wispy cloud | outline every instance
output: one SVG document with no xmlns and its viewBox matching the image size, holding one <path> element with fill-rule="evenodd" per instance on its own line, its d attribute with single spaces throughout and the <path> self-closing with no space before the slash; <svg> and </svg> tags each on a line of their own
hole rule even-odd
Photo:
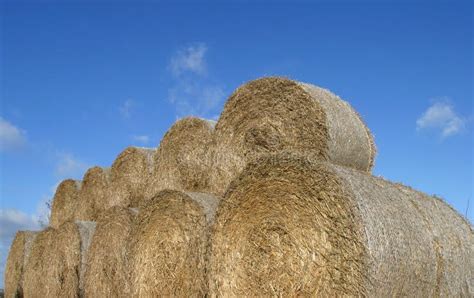
<svg viewBox="0 0 474 298">
<path fill-rule="evenodd" d="M 146 135 L 134 135 L 136 136 L 132 136 L 132 139 L 137 142 L 144 144 L 148 144 L 150 140 L 150 137 Z"/>
<path fill-rule="evenodd" d="M 80 179 L 85 172 L 89 166 L 88 164 L 76 158 L 70 153 L 58 153 L 58 160 L 56 164 L 55 173 L 59 178 L 71 178 Z"/>
<path fill-rule="evenodd" d="M 434 129 L 439 131 L 442 138 L 444 138 L 455 135 L 459 133 L 465 129 L 467 119 L 459 115 L 455 112 L 454 107 L 450 103 L 445 100 L 442 101 L 434 102 L 416 121 L 417 130 Z"/>
<path fill-rule="evenodd" d="M 2 117 L 0 117 L 0 151 L 12 151 L 16 150 L 20 148 L 26 144 L 26 132 L 6 120 Z"/>
<path fill-rule="evenodd" d="M 121 104 L 118 109 L 120 114 L 124 119 L 128 119 L 131 117 L 133 108 L 134 108 L 136 104 L 134 100 L 128 99 Z"/>
<path fill-rule="evenodd" d="M 171 59 L 169 66 L 172 74 L 177 77 L 187 72 L 202 75 L 206 73 L 206 62 L 204 58 L 207 51 L 207 46 L 203 43 L 199 43 L 194 45 L 189 46 L 183 49 L 178 50 Z"/>
<path fill-rule="evenodd" d="M 175 105 L 177 116 L 182 117 L 188 115 L 200 116 L 205 117 L 209 117 L 216 113 L 215 109 L 223 101 L 225 93 L 223 89 L 217 85 L 201 85 L 188 81 L 182 81 L 177 83 L 174 87 L 170 88 L 168 92 L 168 100 Z"/>
<path fill-rule="evenodd" d="M 204 42 L 198 44 L 189 46 L 176 52 L 170 60 L 169 69 L 174 80 L 173 84 L 168 90 L 168 99 L 175 107 L 178 118 L 189 115 L 204 117 L 213 117 L 217 114 L 216 110 L 223 101 L 225 93 L 223 87 L 219 84 L 215 83 L 208 75 L 206 56 L 208 48 Z"/>
</svg>

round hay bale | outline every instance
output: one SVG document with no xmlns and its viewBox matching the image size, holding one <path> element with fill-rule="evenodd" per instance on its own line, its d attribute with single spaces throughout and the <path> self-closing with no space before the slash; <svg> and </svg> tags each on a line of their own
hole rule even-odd
<svg viewBox="0 0 474 298">
<path fill-rule="evenodd" d="M 101 213 L 97 221 L 97 225 L 90 249 L 88 253 L 87 268 L 84 285 L 86 297 L 129 297 L 130 289 L 130 284 L 128 274 L 128 256 L 126 247 L 130 234 L 132 224 L 137 212 L 130 208 L 115 206 Z"/>
<path fill-rule="evenodd" d="M 211 167 L 209 147 L 212 141 L 215 121 L 201 119 L 194 117 L 188 117 L 179 120 L 169 129 L 163 138 L 155 155 L 155 168 L 153 176 L 151 178 L 148 197 L 152 197 L 161 190 L 168 189 L 197 192 L 207 192 L 209 189 L 209 174 Z"/>
<path fill-rule="evenodd" d="M 153 170 L 153 156 L 156 149 L 135 147 L 128 147 L 116 158 L 112 166 L 110 174 L 110 183 L 108 199 L 109 199 L 108 205 L 113 206 L 134 207 L 139 205 L 140 201 L 145 197 L 149 178 Z"/>
<path fill-rule="evenodd" d="M 264 157 L 250 164 L 231 185 L 220 206 L 215 221 L 210 258 L 210 296 L 355 296 L 386 297 L 390 296 L 435 297 L 472 296 L 474 287 L 474 234 L 471 226 L 445 203 L 416 191 L 402 187 L 359 171 L 292 154 L 281 153 Z"/>
<path fill-rule="evenodd" d="M 25 297 L 75 297 L 82 296 L 81 285 L 81 278 L 84 273 L 85 267 L 81 265 L 86 260 L 87 251 L 93 232 L 95 225 L 91 222 L 66 222 L 56 229 L 52 228 L 48 228 L 38 234 L 33 244 L 30 257 L 26 267 L 25 275 L 24 288 Z"/>
<path fill-rule="evenodd" d="M 32 245 L 29 260 L 25 268 L 23 285 L 24 297 L 48 297 L 48 289 L 46 273 L 50 265 L 49 261 L 50 249 L 55 229 L 50 226 L 43 231 L 39 232 Z"/>
<path fill-rule="evenodd" d="M 103 168 L 96 166 L 88 169 L 83 178 L 82 185 L 79 195 L 79 203 L 76 210 L 76 220 L 89 221 L 95 220 L 100 212 L 109 208 L 108 195 L 108 190 L 110 177 L 110 168 Z"/>
<path fill-rule="evenodd" d="M 5 297 L 23 297 L 23 280 L 25 268 L 30 254 L 32 244 L 38 232 L 26 231 L 18 231 L 16 234 L 10 249 L 7 260 L 5 270 L 5 280 L 4 284 L 5 288 Z"/>
<path fill-rule="evenodd" d="M 57 228 L 62 224 L 66 222 L 75 220 L 78 204 L 78 198 L 81 187 L 81 181 L 69 179 L 66 179 L 59 184 L 56 190 L 52 203 L 51 213 L 50 220 L 50 226 Z"/>
<path fill-rule="evenodd" d="M 130 243 L 130 263 L 131 297 L 146 297 L 169 296 L 180 297 L 184 296 L 201 297 L 207 294 L 207 269 L 208 225 L 213 219 L 218 200 L 212 195 L 196 193 L 187 193 L 171 190 L 166 190 L 159 193 L 141 208 L 132 230 L 132 235 Z"/>
<path fill-rule="evenodd" d="M 324 160 L 369 172 L 373 166 L 376 152 L 373 137 L 359 115 L 352 108 L 348 103 L 329 91 L 312 85 L 278 77 L 266 77 L 249 82 L 239 87 L 229 98 L 217 123 L 215 131 L 217 144 L 214 160 L 216 170 L 212 180 L 218 189 L 218 193 L 222 193 L 234 177 L 242 170 L 246 163 L 262 154 L 289 150 L 310 153 Z"/>
</svg>

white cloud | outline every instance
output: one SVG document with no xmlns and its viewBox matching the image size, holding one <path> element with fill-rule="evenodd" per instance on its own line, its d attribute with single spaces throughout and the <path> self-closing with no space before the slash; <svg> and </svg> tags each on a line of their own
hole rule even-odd
<svg viewBox="0 0 474 298">
<path fill-rule="evenodd" d="M 465 127 L 466 123 L 466 119 L 456 114 L 452 105 L 446 102 L 435 102 L 424 112 L 416 122 L 417 130 L 430 129 L 435 129 L 440 130 L 441 135 L 443 138 L 447 137 L 452 136 L 461 132 Z"/>
<path fill-rule="evenodd" d="M 72 154 L 68 153 L 58 153 L 58 159 L 55 170 L 56 175 L 61 178 L 71 178 L 80 179 L 89 166 L 88 164 L 75 158 Z"/>
<path fill-rule="evenodd" d="M 137 135 L 132 137 L 134 141 L 139 142 L 145 144 L 149 143 L 150 139 L 150 137 L 146 135 Z"/>
<path fill-rule="evenodd" d="M 13 236 L 17 230 L 27 229 L 28 230 L 35 229 L 39 229 L 38 223 L 35 221 L 33 216 L 30 216 L 23 212 L 15 209 L 0 209 L 0 225 L 3 229 L 0 229 L 0 238 L 3 239 L 8 236 Z"/>
<path fill-rule="evenodd" d="M 202 75 L 206 73 L 206 63 L 204 57 L 207 51 L 207 46 L 203 43 L 199 43 L 188 47 L 184 49 L 179 50 L 171 59 L 169 67 L 173 75 L 177 77 L 186 72 Z"/>
<path fill-rule="evenodd" d="M 209 118 L 214 116 L 218 113 L 217 109 L 224 99 L 225 94 L 224 90 L 220 85 L 213 82 L 206 76 L 203 76 L 207 71 L 206 55 L 208 47 L 203 43 L 189 47 L 184 50 L 179 50 L 173 57 L 170 62 L 170 70 L 174 80 L 173 86 L 168 89 L 168 100 L 175 106 L 176 110 L 177 116 L 181 117 L 190 115 Z"/>
<path fill-rule="evenodd" d="M 134 101 L 129 99 L 122 103 L 118 108 L 120 113 L 123 118 L 127 119 L 131 117 L 132 110 L 135 105 L 135 103 Z"/>
<path fill-rule="evenodd" d="M 173 88 L 169 89 L 168 96 L 169 101 L 173 103 L 176 108 L 177 116 L 180 117 L 191 115 L 203 117 L 210 117 L 211 115 L 215 115 L 216 109 L 223 99 L 225 94 L 223 89 L 219 86 L 215 85 L 202 85 L 194 84 L 191 82 L 178 82 Z"/>
<path fill-rule="evenodd" d="M 34 217 L 30 216 L 25 213 L 15 209 L 0 209 L 0 275 L 0 279 L 3 283 L 4 277 L 4 273 L 6 261 L 11 244 L 15 235 L 18 230 L 38 230 L 40 227 Z"/>
<path fill-rule="evenodd" d="M 26 144 L 26 132 L 23 130 L 15 126 L 1 117 L 0 118 L 0 151 L 5 151 L 14 150 L 20 148 Z"/>
</svg>

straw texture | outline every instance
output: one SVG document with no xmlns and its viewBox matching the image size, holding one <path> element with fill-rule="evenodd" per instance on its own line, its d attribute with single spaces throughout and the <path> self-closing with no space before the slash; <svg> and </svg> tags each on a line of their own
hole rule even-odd
<svg viewBox="0 0 474 298">
<path fill-rule="evenodd" d="M 153 170 L 153 157 L 155 150 L 150 148 L 128 147 L 117 157 L 112 166 L 110 176 L 110 184 L 108 197 L 109 201 L 108 205 L 111 206 L 136 207 L 145 198 L 147 185 Z"/>
<path fill-rule="evenodd" d="M 213 237 L 210 264 L 210 296 L 246 296 L 263 295 L 286 296 L 304 295 L 385 297 L 390 296 L 410 296 L 414 297 L 451 296 L 472 297 L 474 286 L 474 236 L 472 228 L 465 220 L 444 202 L 402 186 L 394 184 L 359 171 L 319 161 L 296 154 L 281 153 L 264 157 L 250 164 L 231 185 L 217 214 Z"/>
<path fill-rule="evenodd" d="M 212 141 L 215 122 L 194 117 L 187 117 L 177 121 L 167 132 L 163 138 L 157 151 L 155 157 L 155 169 L 150 184 L 148 197 L 150 198 L 160 191 L 166 189 L 171 189 L 185 191 L 202 192 L 206 192 L 210 189 L 209 182 L 209 174 L 211 170 L 211 160 L 209 147 Z"/>
<path fill-rule="evenodd" d="M 61 182 L 57 188 L 53 199 L 51 211 L 50 222 L 50 226 L 57 228 L 64 223 L 68 221 L 72 221 L 76 219 L 76 215 L 78 204 L 78 200 L 79 194 L 81 187 L 82 182 L 77 180 L 68 179 Z"/>
<path fill-rule="evenodd" d="M 248 162 L 262 154 L 289 150 L 303 152 L 316 156 L 320 159 L 370 172 L 373 165 L 376 152 L 373 137 L 357 113 L 351 108 L 349 104 L 327 90 L 315 86 L 277 77 L 269 77 L 255 80 L 240 86 L 229 98 L 216 125 L 215 134 L 216 143 L 213 158 L 215 171 L 211 173 L 215 193 L 223 193 L 231 180 L 241 171 Z"/>
<path fill-rule="evenodd" d="M 82 295 L 81 288 L 81 277 L 85 269 L 82 265 L 86 257 L 89 240 L 94 228 L 94 224 L 87 222 L 66 222 L 57 229 L 52 228 L 48 228 L 38 234 L 32 246 L 30 258 L 26 267 L 24 289 L 25 297 L 77 297 Z"/>
<path fill-rule="evenodd" d="M 5 297 L 23 297 L 23 280 L 25 268 L 30 254 L 32 244 L 38 232 L 26 231 L 18 231 L 16 234 L 10 249 L 5 268 Z"/>
<path fill-rule="evenodd" d="M 138 217 L 133 229 L 130 245 L 130 269 L 132 297 L 181 296 L 205 296 L 207 292 L 206 259 L 208 243 L 208 223 L 212 220 L 218 200 L 214 196 L 203 194 L 189 194 L 172 190 L 166 190 L 159 193 L 145 205 L 141 207 Z"/>
<path fill-rule="evenodd" d="M 92 242 L 88 255 L 87 266 L 87 270 L 84 284 L 86 297 L 129 297 L 130 289 L 130 284 L 128 274 L 128 262 L 127 245 L 133 221 L 137 212 L 125 207 L 115 206 L 100 214 L 98 218 L 96 230 Z"/>
<path fill-rule="evenodd" d="M 88 169 L 83 178 L 78 200 L 81 203 L 77 204 L 75 220 L 90 221 L 96 220 L 99 213 L 109 207 L 108 195 L 110 175 L 110 168 L 103 168 L 96 166 Z"/>
</svg>

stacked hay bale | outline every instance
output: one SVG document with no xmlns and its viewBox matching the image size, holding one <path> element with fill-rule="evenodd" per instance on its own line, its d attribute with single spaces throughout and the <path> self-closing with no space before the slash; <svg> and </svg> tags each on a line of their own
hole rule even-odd
<svg viewBox="0 0 474 298">
<path fill-rule="evenodd" d="M 116 158 L 111 168 L 110 177 L 110 184 L 108 196 L 108 206 L 136 207 L 144 198 L 146 194 L 147 183 L 153 170 L 153 157 L 155 150 L 150 148 L 128 147 Z"/>
<path fill-rule="evenodd" d="M 309 159 L 302 155 L 281 153 L 264 157 L 250 164 L 229 188 L 217 214 L 213 237 L 210 264 L 210 296 L 248 296 L 261 295 L 284 296 L 309 295 L 334 296 L 366 296 L 375 297 L 398 296 L 433 297 L 472 296 L 474 288 L 474 234 L 471 226 L 445 203 L 423 194 L 349 168 Z"/>
<path fill-rule="evenodd" d="M 232 179 L 236 177 L 248 162 L 263 154 L 288 150 L 314 155 L 324 160 L 369 172 L 373 166 L 376 152 L 373 137 L 359 115 L 351 108 L 349 104 L 327 90 L 312 85 L 277 77 L 269 77 L 252 81 L 239 87 L 226 102 L 224 109 L 216 125 L 215 132 L 217 142 L 214 157 L 214 170 L 212 174 L 212 184 L 216 193 L 223 193 Z"/>
<path fill-rule="evenodd" d="M 56 229 L 50 227 L 39 233 L 33 243 L 29 260 L 26 267 L 24 278 L 24 291 L 25 297 L 77 297 L 83 295 L 83 286 L 81 281 L 86 269 L 85 264 L 86 264 L 87 252 L 95 227 L 95 223 L 91 222 L 66 222 Z"/>
<path fill-rule="evenodd" d="M 52 203 L 50 221 L 50 226 L 57 228 L 62 224 L 66 222 L 71 221 L 76 219 L 76 214 L 78 206 L 78 200 L 82 182 L 77 180 L 68 179 L 61 182 L 56 189 L 54 197 Z"/>
<path fill-rule="evenodd" d="M 128 258 L 127 245 L 130 235 L 132 224 L 136 215 L 137 211 L 133 209 L 125 207 L 116 206 L 107 210 L 100 214 L 97 221 L 97 225 L 88 254 L 87 267 L 84 284 L 86 297 L 129 297 L 130 289 L 130 284 L 128 276 Z"/>
<path fill-rule="evenodd" d="M 75 220 L 88 221 L 96 220 L 99 213 L 109 208 L 108 196 L 110 176 L 110 168 L 103 168 L 96 166 L 87 170 L 82 180 L 82 185 L 78 197 L 79 204 L 77 205 L 76 210 Z"/>
<path fill-rule="evenodd" d="M 161 190 L 168 189 L 196 192 L 208 192 L 210 189 L 209 178 L 212 166 L 211 161 L 210 148 L 213 138 L 213 134 L 215 123 L 214 121 L 202 119 L 194 117 L 186 117 L 176 122 L 168 131 L 164 136 L 156 153 L 154 158 L 155 162 L 154 173 L 150 180 L 147 197 L 151 198 Z"/>
<path fill-rule="evenodd" d="M 10 249 L 10 252 L 7 259 L 5 270 L 5 292 L 8 294 L 7 297 L 23 297 L 23 279 L 25 268 L 29 258 L 32 244 L 37 234 L 36 232 L 26 231 L 18 231 L 16 234 Z"/>
<path fill-rule="evenodd" d="M 157 150 L 130 146 L 118 156 L 110 169 L 95 167 L 88 170 L 82 181 L 66 180 L 59 185 L 52 205 L 51 226 L 37 234 L 21 232 L 17 234 L 9 255 L 6 276 L 7 296 L 54 297 L 255 296 L 474 296 L 474 232 L 469 223 L 442 201 L 411 189 L 370 175 L 376 153 L 373 137 L 359 115 L 345 102 L 330 92 L 315 86 L 283 78 L 271 77 L 252 81 L 238 88 L 229 99 L 214 129 L 214 122 L 193 117 L 181 119 L 170 128 Z"/>
<path fill-rule="evenodd" d="M 130 265 L 131 297 L 182 296 L 205 296 L 207 292 L 207 252 L 209 233 L 209 225 L 213 220 L 215 211 L 217 207 L 218 199 L 211 195 L 199 193 L 185 193 L 178 191 L 166 190 L 159 193 L 145 205 L 140 208 L 139 214 L 133 228 L 130 244 Z"/>
</svg>

